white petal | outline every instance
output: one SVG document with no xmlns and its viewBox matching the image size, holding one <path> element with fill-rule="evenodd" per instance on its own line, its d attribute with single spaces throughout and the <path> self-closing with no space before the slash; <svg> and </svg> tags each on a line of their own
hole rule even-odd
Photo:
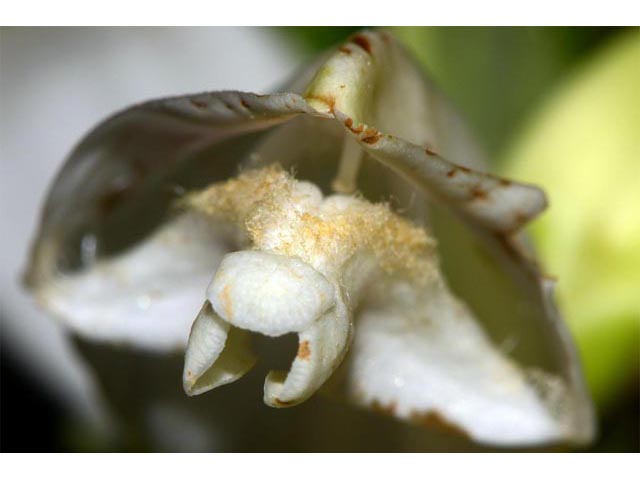
<svg viewBox="0 0 640 480">
<path fill-rule="evenodd" d="M 161 226 L 181 190 L 200 187 L 225 178 L 238 167 L 244 154 L 259 137 L 258 133 L 288 120 L 296 114 L 313 111 L 300 96 L 293 94 L 260 95 L 228 91 L 159 99 L 133 106 L 108 118 L 86 135 L 70 155 L 49 191 L 24 281 L 44 308 L 60 318 L 77 333 L 94 340 L 121 342 L 146 348 L 165 350 L 185 347 L 190 324 L 203 300 L 202 293 L 225 250 L 190 249 L 189 245 L 163 245 L 162 236 L 173 227 Z M 95 262 L 95 257 L 111 257 Z"/>
<path fill-rule="evenodd" d="M 225 256 L 207 292 L 207 296 L 216 312 L 228 322 L 238 327 L 272 336 L 277 336 L 306 329 L 335 303 L 334 287 L 325 277 L 306 263 L 295 258 L 261 251 L 240 251 Z"/>
<path fill-rule="evenodd" d="M 472 221 L 494 231 L 509 233 L 516 231 L 546 208 L 547 202 L 544 192 L 537 187 L 504 179 L 453 163 L 441 157 L 429 148 L 421 147 L 394 136 L 384 134 L 363 124 L 354 128 L 352 119 L 335 109 L 336 118 L 344 123 L 346 128 L 373 157 L 391 168 L 409 180 L 423 187 L 433 200 L 442 202 Z"/>
<path fill-rule="evenodd" d="M 567 436 L 566 427 L 547 404 L 529 376 L 494 346 L 465 307 L 454 299 L 441 282 L 435 282 L 421 293 L 405 283 L 385 288 L 395 301 L 365 309 L 357 320 L 357 332 L 350 364 L 350 389 L 358 403 L 388 412 L 397 417 L 424 424 L 446 427 L 480 442 L 501 445 L 523 445 L 557 441 Z M 556 378 L 540 374 L 539 378 L 545 387 L 561 384 Z M 558 389 L 554 394 L 562 396 L 564 392 Z"/>
<path fill-rule="evenodd" d="M 189 395 L 197 395 L 217 387 L 234 381 L 246 373 L 255 364 L 255 358 L 249 349 L 247 333 L 232 327 L 217 315 L 209 302 L 205 302 L 192 327 L 185 356 L 185 363 L 183 375 L 183 384 L 185 392 Z"/>
<path fill-rule="evenodd" d="M 98 262 L 90 269 L 58 278 L 37 291 L 39 302 L 80 334 L 95 340 L 119 342 L 150 349 L 169 350 L 185 348 L 190 325 L 202 302 L 203 294 L 212 274 L 225 252 L 223 228 L 197 215 L 188 214 L 179 217 L 164 226 L 143 243 L 115 258 Z"/>
<path fill-rule="evenodd" d="M 463 299 L 492 338 L 500 344 L 510 344 L 509 356 L 530 369 L 541 369 L 549 372 L 561 379 L 564 390 L 562 412 L 563 422 L 567 425 L 566 440 L 575 443 L 585 444 L 593 438 L 595 431 L 595 418 L 580 366 L 579 357 L 565 324 L 555 306 L 552 281 L 541 273 L 538 266 L 531 260 L 533 254 L 522 235 L 507 237 L 496 236 L 490 232 L 472 228 L 441 209 L 434 207 L 429 214 L 439 243 L 443 272 L 459 299 Z"/>
<path fill-rule="evenodd" d="M 292 364 L 289 373 L 271 371 L 265 380 L 264 393 L 264 400 L 266 404 L 275 407 L 285 407 L 294 405 L 304 401 L 317 391 L 331 375 L 341 362 L 349 345 L 351 337 L 351 321 L 350 314 L 342 299 L 338 299 L 333 309 L 320 318 L 304 331 L 299 334 L 299 347 L 297 355 Z"/>
<path fill-rule="evenodd" d="M 141 241 L 165 220 L 167 211 L 176 200 L 176 191 L 200 188 L 210 183 L 224 179 L 238 168 L 244 154 L 259 137 L 257 133 L 289 120 L 295 114 L 314 111 L 298 95 L 290 94 L 259 95 L 229 91 L 160 99 L 133 106 L 108 118 L 86 135 L 70 155 L 57 177 L 47 197 L 25 277 L 26 284 L 35 291 L 57 279 L 60 269 L 79 262 L 90 268 L 78 254 L 79 238 L 96 237 L 100 256 L 105 243 L 109 252 L 121 252 L 125 247 Z"/>
</svg>

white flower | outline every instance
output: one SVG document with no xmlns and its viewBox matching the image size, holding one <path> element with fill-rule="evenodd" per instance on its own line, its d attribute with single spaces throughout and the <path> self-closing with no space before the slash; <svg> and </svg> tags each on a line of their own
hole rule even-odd
<svg viewBox="0 0 640 480">
<path fill-rule="evenodd" d="M 265 381 L 264 401 L 274 407 L 292 406 L 309 398 L 327 382 L 355 402 L 409 421 L 449 428 L 482 443 L 512 445 L 589 441 L 593 434 L 592 412 L 571 341 L 552 303 L 553 282 L 540 274 L 518 229 L 546 207 L 541 190 L 483 173 L 483 162 L 459 119 L 395 41 L 384 32 L 362 32 L 298 78 L 286 93 L 263 96 L 232 91 L 156 100 L 126 110 L 102 123 L 76 148 L 49 195 L 27 280 L 41 304 L 80 334 L 97 341 L 114 341 L 161 351 L 183 348 L 194 317 L 185 357 L 184 388 L 192 396 L 238 379 L 254 365 L 249 331 L 273 337 L 296 332 L 300 343 L 289 372 L 270 372 Z"/>
</svg>

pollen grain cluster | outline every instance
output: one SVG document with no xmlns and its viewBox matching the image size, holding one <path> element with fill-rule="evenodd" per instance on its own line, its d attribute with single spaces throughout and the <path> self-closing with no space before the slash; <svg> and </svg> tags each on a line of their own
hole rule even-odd
<svg viewBox="0 0 640 480">
<path fill-rule="evenodd" d="M 375 204 L 354 196 L 332 195 L 324 198 L 316 185 L 297 180 L 277 164 L 259 169 L 249 170 L 230 180 L 212 185 L 204 190 L 187 195 L 183 201 L 184 205 L 201 213 L 234 223 L 246 231 L 254 248 L 290 256 L 297 256 L 327 274 L 342 266 L 356 254 L 366 252 L 373 255 L 382 269 L 389 273 L 400 271 L 421 277 L 433 269 L 435 262 L 435 241 L 426 231 L 391 211 L 387 204 Z"/>
</svg>

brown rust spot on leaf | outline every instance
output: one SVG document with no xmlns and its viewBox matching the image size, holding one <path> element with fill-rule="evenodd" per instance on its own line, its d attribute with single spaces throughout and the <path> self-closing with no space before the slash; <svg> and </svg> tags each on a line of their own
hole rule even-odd
<svg viewBox="0 0 640 480">
<path fill-rule="evenodd" d="M 447 177 L 451 178 L 455 176 L 457 173 L 458 169 L 454 167 L 455 168 L 453 168 L 447 172 Z"/>
<path fill-rule="evenodd" d="M 508 187 L 512 185 L 513 183 L 511 180 L 494 175 L 489 173 L 485 173 L 484 175 L 494 181 L 500 186 L 504 187 Z"/>
<path fill-rule="evenodd" d="M 375 128 L 369 127 L 371 128 L 367 128 L 363 135 L 362 141 L 365 143 L 370 144 L 374 144 L 378 142 L 381 137 L 381 135 Z"/>
<path fill-rule="evenodd" d="M 339 51 L 345 54 L 350 55 L 352 52 L 353 51 L 349 48 L 345 46 L 341 46 L 340 48 L 339 46 Z"/>
<path fill-rule="evenodd" d="M 477 185 L 471 189 L 471 196 L 472 200 L 484 200 L 486 199 L 488 195 L 487 191 L 482 188 L 481 186 Z"/>
<path fill-rule="evenodd" d="M 370 41 L 366 36 L 362 34 L 357 34 L 359 35 L 354 36 L 351 41 L 366 51 L 367 53 L 372 54 L 372 47 Z"/>
<path fill-rule="evenodd" d="M 467 439 L 471 439 L 469 433 L 462 427 L 450 421 L 438 412 L 434 410 L 425 413 L 413 412 L 410 418 L 413 422 L 425 427 L 435 429 L 450 434 L 462 437 Z"/>
<path fill-rule="evenodd" d="M 460 165 L 456 167 L 458 168 L 457 169 L 461 171 L 466 173 L 470 173 L 471 171 L 471 169 L 467 167 Z"/>
<path fill-rule="evenodd" d="M 307 95 L 306 98 L 308 100 L 313 100 L 318 101 L 325 104 L 329 109 L 331 113 L 333 113 L 335 106 L 335 101 L 336 103 L 335 97 L 326 95 Z"/>
<path fill-rule="evenodd" d="M 436 156 L 438 155 L 436 151 L 430 146 L 426 146 L 425 149 L 425 153 L 430 156 Z"/>
<path fill-rule="evenodd" d="M 353 125 L 353 121 L 351 118 L 347 118 L 344 123 L 347 128 L 352 132 L 356 134 L 360 134 L 364 130 L 364 126 L 361 124 L 354 128 Z"/>
<path fill-rule="evenodd" d="M 298 352 L 297 353 L 297 357 L 303 360 L 306 360 L 310 358 L 311 352 L 310 348 L 309 341 L 305 340 L 299 344 Z"/>
<path fill-rule="evenodd" d="M 249 105 L 245 99 L 243 98 L 240 99 L 240 104 L 244 107 L 248 109 L 249 109 Z"/>
</svg>

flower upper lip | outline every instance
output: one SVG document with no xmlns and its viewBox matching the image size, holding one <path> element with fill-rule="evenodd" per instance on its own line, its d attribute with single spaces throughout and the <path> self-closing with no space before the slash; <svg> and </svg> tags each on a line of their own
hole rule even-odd
<svg viewBox="0 0 640 480">
<path fill-rule="evenodd" d="M 242 251 L 227 255 L 222 261 L 207 292 L 207 296 L 215 311 L 226 321 L 240 328 L 250 328 L 267 335 L 276 336 L 305 329 L 317 318 L 335 305 L 335 295 L 334 288 L 324 276 L 307 264 L 295 258 L 265 252 L 249 251 Z"/>
<path fill-rule="evenodd" d="M 343 359 L 353 339 L 348 392 L 357 403 L 380 408 L 400 418 L 422 423 L 447 422 L 477 441 L 507 444 L 589 440 L 593 434 L 593 416 L 574 350 L 553 303 L 551 283 L 543 278 L 516 233 L 547 206 L 542 190 L 482 172 L 482 160 L 453 112 L 399 46 L 385 32 L 361 32 L 330 56 L 303 93 L 265 95 L 229 92 L 178 97 L 145 103 L 117 114 L 96 128 L 74 151 L 50 192 L 26 281 L 43 305 L 80 333 L 96 340 L 114 340 L 164 351 L 184 343 L 187 329 L 214 271 L 218 271 L 192 329 L 185 360 L 184 386 L 194 395 L 239 378 L 255 363 L 245 328 L 275 336 L 290 331 L 299 332 L 299 349 L 288 376 L 272 372 L 265 383 L 265 401 L 272 406 L 289 406 L 305 399 L 319 388 Z M 383 231 L 398 242 L 367 244 L 363 254 L 335 229 L 323 236 L 318 229 L 300 249 L 290 240 L 305 238 L 292 225 L 319 205 L 357 197 L 311 195 L 293 217 L 289 208 L 300 205 L 300 197 L 270 219 L 267 208 L 259 216 L 253 202 L 238 202 L 236 211 L 215 203 L 213 219 L 203 210 L 179 215 L 157 228 L 176 199 L 166 193 L 176 182 L 189 189 L 235 184 L 229 178 L 249 149 L 258 166 L 279 162 L 326 190 L 331 183 L 348 192 L 361 185 L 366 196 L 393 193 L 419 224 L 403 229 L 389 217 Z M 474 317 L 493 325 L 515 324 L 527 329 L 526 342 L 534 346 L 515 361 L 499 352 Z M 421 242 L 417 230 L 424 232 L 427 221 L 434 223 L 433 234 L 439 241 L 445 274 L 420 282 L 393 263 L 412 259 L 430 266 L 439 263 L 425 254 L 436 242 Z M 279 285 L 268 283 L 277 278 L 303 277 L 262 310 L 258 300 Z M 80 257 L 77 246 L 87 234 L 96 239 L 96 261 Z M 274 275 L 262 278 L 241 271 L 256 272 L 259 264 L 270 267 Z M 245 306 L 241 300 L 256 279 L 255 298 Z M 525 360 L 536 369 L 535 382 L 521 364 Z M 449 276 L 454 290 L 468 305 L 450 293 L 443 277 Z M 260 191 L 244 185 L 242 192 L 249 200 Z M 125 178 L 128 195 L 113 197 Z M 307 193 L 317 187 L 287 179 Z M 279 185 L 268 184 L 262 192 L 281 192 Z M 326 161 L 341 158 L 338 168 L 326 168 Z M 363 175 L 358 171 L 376 172 L 375 183 Z M 450 265 L 462 260 L 465 276 Z M 62 275 L 60 264 L 79 265 Z M 368 206 L 352 218 L 369 218 Z M 286 310 L 299 300 L 306 308 Z M 411 247 L 425 251 L 411 258 Z M 103 260 L 101 252 L 120 252 Z M 390 255 L 377 255 L 376 247 Z M 489 294 L 476 294 L 488 286 Z"/>
</svg>

